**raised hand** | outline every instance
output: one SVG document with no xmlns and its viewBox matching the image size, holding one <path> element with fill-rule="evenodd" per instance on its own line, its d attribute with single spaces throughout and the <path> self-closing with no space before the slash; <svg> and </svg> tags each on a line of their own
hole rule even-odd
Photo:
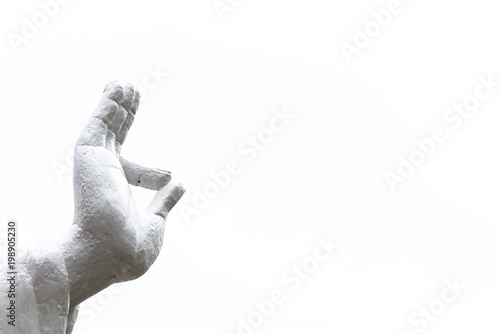
<svg viewBox="0 0 500 334">
<path fill-rule="evenodd" d="M 185 190 L 180 184 L 169 183 L 171 176 L 169 172 L 144 167 L 130 162 L 120 157 L 121 148 L 135 117 L 139 103 L 140 93 L 131 85 L 122 86 L 116 82 L 111 82 L 106 87 L 98 106 L 80 135 L 75 149 L 74 162 L 74 224 L 65 241 L 61 244 L 70 282 L 70 296 L 72 308 L 113 283 L 134 279 L 145 273 L 156 259 L 161 248 L 164 234 L 165 220 L 169 212 L 182 196 Z M 129 184 L 141 186 L 158 191 L 150 205 L 144 210 L 137 209 Z"/>
</svg>

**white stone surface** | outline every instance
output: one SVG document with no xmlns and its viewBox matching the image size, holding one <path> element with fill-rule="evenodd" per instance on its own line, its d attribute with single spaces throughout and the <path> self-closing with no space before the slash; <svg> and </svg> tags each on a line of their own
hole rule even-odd
<svg viewBox="0 0 500 334">
<path fill-rule="evenodd" d="M 107 85 L 99 104 L 79 138 L 75 149 L 74 172 L 74 223 L 58 242 L 41 242 L 37 246 L 23 251 L 17 256 L 16 301 L 17 309 L 16 328 L 0 321 L 0 333 L 49 334 L 70 334 L 77 317 L 77 308 L 80 303 L 116 282 L 121 282 L 137 278 L 146 272 L 156 259 L 162 246 L 166 215 L 184 194 L 184 188 L 179 184 L 170 183 L 171 177 L 170 173 L 162 170 L 144 167 L 120 158 L 121 147 L 134 120 L 140 99 L 138 91 L 132 86 L 112 82 Z M 137 210 L 129 184 L 158 191 L 147 210 Z M 0 283 L 0 291 L 3 296 L 8 289 L 8 282 L 3 279 Z M 0 298 L 0 308 L 6 310 L 8 298 Z M 1 263 L 2 270 L 6 271 L 6 264 Z"/>
</svg>

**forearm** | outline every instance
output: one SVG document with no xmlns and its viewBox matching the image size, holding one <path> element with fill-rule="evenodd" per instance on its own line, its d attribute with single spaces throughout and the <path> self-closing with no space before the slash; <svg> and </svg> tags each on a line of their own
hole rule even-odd
<svg viewBox="0 0 500 334">
<path fill-rule="evenodd" d="M 15 274 L 9 274 L 12 279 L 9 283 L 8 279 L 0 281 L 0 290 L 5 291 L 12 290 L 11 295 L 15 303 L 15 317 L 8 321 L 13 321 L 12 325 L 4 321 L 0 321 L 0 333 L 4 334 L 15 333 L 41 333 L 66 334 L 70 300 L 70 292 L 68 276 L 63 255 L 56 240 L 38 240 L 28 249 L 19 249 L 16 258 Z M 9 307 L 7 298 L 2 298 L 0 302 L 0 307 L 5 310 Z"/>
</svg>

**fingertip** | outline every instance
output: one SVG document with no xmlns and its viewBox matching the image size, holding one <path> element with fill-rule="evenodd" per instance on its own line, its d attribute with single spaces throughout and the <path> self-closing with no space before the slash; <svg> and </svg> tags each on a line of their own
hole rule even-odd
<svg viewBox="0 0 500 334">
<path fill-rule="evenodd" d="M 134 95 L 132 105 L 131 103 L 130 111 L 135 115 L 137 111 L 140 104 L 141 94 L 138 88 L 134 90 Z"/>
<path fill-rule="evenodd" d="M 166 212 L 170 212 L 175 205 L 177 204 L 182 197 L 186 190 L 182 184 L 176 183 L 177 184 L 172 184 L 168 185 L 169 191 L 166 199 L 164 203 L 164 208 Z"/>
<path fill-rule="evenodd" d="M 129 83 L 127 83 L 123 86 L 124 96 L 123 94 L 123 99 L 121 103 L 122 107 L 128 111 L 131 107 L 135 99 L 135 89 L 133 85 Z"/>
<path fill-rule="evenodd" d="M 158 178 L 157 183 L 156 181 L 157 187 L 155 190 L 159 190 L 163 187 L 169 184 L 172 178 L 172 176 L 170 172 L 162 170 L 157 168 Z"/>
<path fill-rule="evenodd" d="M 178 184 L 177 186 L 180 192 L 182 193 L 181 196 L 187 191 L 183 184 Z"/>
<path fill-rule="evenodd" d="M 120 104 L 123 98 L 124 94 L 123 88 L 119 82 L 117 81 L 110 81 L 106 86 L 104 90 L 104 94 L 107 98 L 116 102 Z"/>
<path fill-rule="evenodd" d="M 185 187 L 180 183 L 177 183 L 173 185 L 173 188 L 170 196 L 174 198 L 177 202 L 183 196 L 186 191 Z"/>
</svg>

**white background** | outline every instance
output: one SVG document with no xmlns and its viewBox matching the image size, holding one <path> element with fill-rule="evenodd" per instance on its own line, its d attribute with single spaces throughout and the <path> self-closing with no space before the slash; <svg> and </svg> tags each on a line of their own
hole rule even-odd
<svg viewBox="0 0 500 334">
<path fill-rule="evenodd" d="M 193 195 L 210 181 L 209 173 L 222 170 L 231 159 L 239 161 L 243 170 L 198 214 L 187 221 L 178 207 L 169 215 L 163 251 L 149 273 L 114 293 L 95 298 L 77 324 L 78 333 L 182 333 L 237 334 L 238 317 L 248 318 L 255 300 L 265 300 L 276 287 L 288 291 L 286 300 L 254 333 L 287 333 L 346 334 L 419 332 L 407 319 L 440 296 L 446 281 L 455 279 L 468 288 L 428 326 L 426 333 L 499 332 L 500 248 L 498 237 L 500 171 L 500 88 L 454 131 L 442 121 L 446 110 L 473 93 L 481 76 L 500 79 L 500 50 L 498 9 L 493 1 L 401 1 L 402 11 L 348 63 L 339 45 L 354 42 L 355 30 L 373 20 L 369 13 L 387 8 L 389 1 L 326 1 L 244 0 L 221 19 L 210 0 L 200 1 L 69 1 L 16 52 L 7 37 L 9 33 L 22 34 L 23 17 L 30 19 L 42 9 L 36 0 L 0 3 L 1 47 L 0 194 L 0 219 L 17 218 L 22 245 L 37 237 L 57 235 L 71 224 L 73 209 L 69 153 L 108 80 L 116 79 L 141 84 L 151 68 L 170 73 L 144 99 L 122 152 L 125 157 L 140 164 L 167 169 L 189 189 L 181 204 L 191 206 Z M 428 138 L 435 127 L 446 129 L 449 138 L 392 193 L 383 173 L 396 171 L 400 156 L 406 157 L 417 148 L 414 140 Z M 292 293 L 281 276 L 314 252 L 317 239 L 329 236 L 342 246 Z M 267 126 L 275 108 L 286 107 L 296 118 L 248 163 L 237 147 Z M 140 205 L 146 205 L 153 193 L 135 188 Z"/>
</svg>

